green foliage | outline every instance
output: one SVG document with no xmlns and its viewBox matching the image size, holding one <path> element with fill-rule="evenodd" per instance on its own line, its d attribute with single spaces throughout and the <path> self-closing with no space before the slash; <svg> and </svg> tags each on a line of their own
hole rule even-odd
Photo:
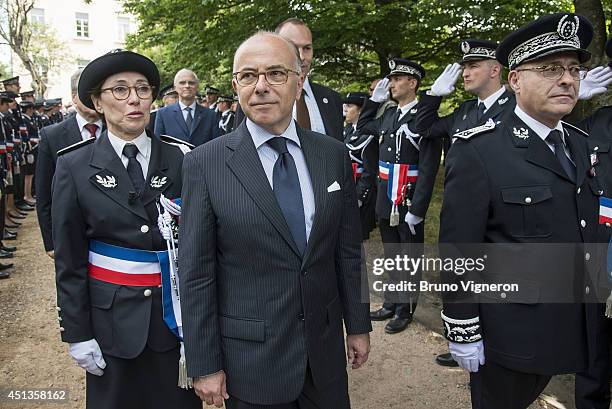
<svg viewBox="0 0 612 409">
<path fill-rule="evenodd" d="M 429 72 L 423 84 L 428 86 L 447 64 L 459 59 L 459 40 L 466 38 L 483 38 L 499 40 L 510 31 L 542 14 L 572 9 L 572 2 L 566 0 L 412 0 L 199 0 L 125 0 L 126 8 L 140 18 L 140 30 L 128 40 L 128 45 L 152 57 L 160 67 L 166 83 L 180 67 L 190 67 L 201 77 L 203 83 L 229 90 L 233 53 L 242 40 L 258 30 L 273 30 L 278 23 L 289 17 L 299 17 L 307 23 L 313 32 L 315 55 L 312 74 L 315 79 L 341 91 L 366 90 L 370 80 L 388 73 L 387 61 L 389 57 L 402 56 L 421 62 Z"/>
</svg>

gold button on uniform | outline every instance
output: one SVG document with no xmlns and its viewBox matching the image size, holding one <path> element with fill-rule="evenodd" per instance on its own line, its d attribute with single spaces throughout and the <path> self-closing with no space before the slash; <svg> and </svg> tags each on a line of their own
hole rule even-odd
<svg viewBox="0 0 612 409">
<path fill-rule="evenodd" d="M 150 289 L 148 289 L 144 290 L 144 293 L 143 293 L 145 297 L 147 297 L 151 296 L 152 293 Z"/>
</svg>

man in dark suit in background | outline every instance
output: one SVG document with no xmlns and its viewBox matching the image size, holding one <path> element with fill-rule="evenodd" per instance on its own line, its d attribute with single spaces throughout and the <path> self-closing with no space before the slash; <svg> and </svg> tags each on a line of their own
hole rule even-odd
<svg viewBox="0 0 612 409">
<path fill-rule="evenodd" d="M 216 138 L 219 134 L 217 117 L 214 111 L 203 107 L 197 103 L 196 98 L 199 82 L 198 78 L 194 72 L 187 69 L 181 69 L 176 74 L 174 80 L 174 86 L 179 95 L 179 102 L 165 107 L 158 110 L 156 115 L 154 132 L 156 136 L 165 135 L 169 135 L 183 140 L 197 146 Z"/>
<path fill-rule="evenodd" d="M 233 86 L 248 118 L 234 131 L 185 155 L 179 258 L 181 303 L 188 375 L 194 378 L 194 390 L 206 403 L 230 409 L 265 408 L 349 408 L 343 321 L 347 332 L 347 355 L 355 370 L 368 359 L 370 327 L 368 293 L 361 295 L 361 231 L 352 168 L 343 144 L 319 133 L 301 129 L 292 118 L 292 109 L 302 89 L 299 57 L 291 43 L 275 33 L 260 32 L 244 42 L 235 53 Z"/>
<path fill-rule="evenodd" d="M 97 112 L 84 106 L 78 96 L 77 87 L 82 69 L 78 69 L 71 77 L 71 86 L 72 102 L 76 109 L 76 113 L 59 123 L 43 128 L 40 133 L 40 143 L 38 149 L 38 156 L 36 164 L 36 170 L 35 187 L 37 196 L 36 207 L 39 224 L 45 250 L 49 256 L 53 258 L 52 221 L 51 212 L 52 196 L 51 187 L 57 160 L 57 152 L 66 147 L 90 138 L 99 136 L 104 125 Z"/>
<path fill-rule="evenodd" d="M 332 136 L 340 141 L 344 141 L 343 107 L 340 95 L 335 91 L 325 86 L 311 82 L 308 76 L 310 71 L 314 53 L 312 35 L 310 30 L 302 20 L 295 18 L 290 18 L 280 23 L 276 28 L 275 32 L 286 38 L 294 44 L 299 51 L 301 62 L 301 68 L 304 81 L 302 96 L 296 103 L 293 112 L 293 116 L 301 128 Z M 236 114 L 235 124 L 236 128 L 244 119 L 244 115 L 240 106 Z"/>
</svg>

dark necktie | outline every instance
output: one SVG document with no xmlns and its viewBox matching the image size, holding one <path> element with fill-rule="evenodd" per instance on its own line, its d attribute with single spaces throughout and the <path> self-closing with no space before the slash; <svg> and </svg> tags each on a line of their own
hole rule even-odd
<svg viewBox="0 0 612 409">
<path fill-rule="evenodd" d="M 96 132 L 98 128 L 98 125 L 93 123 L 89 123 L 85 125 L 84 126 L 90 134 L 90 138 L 96 138 Z"/>
<path fill-rule="evenodd" d="M 301 128 L 311 130 L 311 125 L 308 108 L 305 101 L 306 97 L 306 92 L 303 88 L 301 97 L 296 101 L 296 105 L 297 123 Z"/>
<path fill-rule="evenodd" d="M 394 117 L 393 118 L 393 126 L 394 130 L 396 128 L 398 124 L 400 119 L 401 113 L 402 112 L 400 108 L 398 108 L 395 113 Z"/>
<path fill-rule="evenodd" d="M 186 107 L 185 109 L 187 112 L 186 119 L 185 119 L 188 131 L 191 132 L 191 128 L 193 119 L 191 112 L 192 108 L 190 107 Z"/>
<path fill-rule="evenodd" d="M 477 117 L 477 121 L 479 121 L 480 122 L 484 115 L 486 108 L 484 103 L 480 102 L 478 104 Z"/>
<path fill-rule="evenodd" d="M 134 187 L 137 192 L 141 192 L 144 186 L 145 181 L 142 168 L 136 157 L 139 151 L 137 146 L 133 144 L 126 144 L 123 149 L 123 154 L 128 158 L 128 162 L 127 171 L 129 175 Z"/>
<path fill-rule="evenodd" d="M 576 170 L 574 165 L 569 159 L 565 153 L 564 145 L 561 138 L 560 131 L 556 130 L 552 130 L 547 137 L 546 140 L 554 146 L 555 156 L 570 179 L 574 182 L 576 181 Z"/>
<path fill-rule="evenodd" d="M 274 149 L 279 155 L 274 165 L 273 172 L 273 191 L 299 251 L 303 256 L 306 246 L 306 232 L 304 210 L 300 185 L 297 170 L 294 159 L 288 151 L 286 138 L 282 137 L 275 137 L 267 141 L 268 145 Z"/>
</svg>

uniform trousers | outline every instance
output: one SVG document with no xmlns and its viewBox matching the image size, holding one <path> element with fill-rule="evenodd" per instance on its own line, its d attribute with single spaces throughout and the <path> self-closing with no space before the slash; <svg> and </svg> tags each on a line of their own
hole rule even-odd
<svg viewBox="0 0 612 409">
<path fill-rule="evenodd" d="M 409 228 L 408 224 L 401 219 L 398 226 L 389 226 L 390 219 L 379 219 L 379 228 L 383 242 L 384 256 L 388 259 L 394 259 L 398 256 L 402 257 L 406 254 L 408 257 L 419 258 L 422 256 L 424 249 L 424 221 L 414 227 L 416 234 L 413 235 Z M 412 274 L 409 272 L 393 270 L 387 271 L 390 283 L 397 283 L 403 281 L 408 281 L 414 284 L 415 291 L 393 292 L 385 292 L 384 297 L 384 308 L 395 312 L 396 317 L 404 319 L 412 317 L 418 301 L 419 293 L 419 285 L 422 275 L 422 270 L 420 269 Z"/>
<path fill-rule="evenodd" d="M 230 399 L 225 402 L 226 409 L 332 409 L 350 409 L 350 402 L 348 392 L 348 378 L 345 372 L 323 390 L 315 388 L 309 366 L 308 365 L 306 373 L 304 385 L 302 390 L 296 401 L 292 402 L 270 405 L 261 405 L 249 403 L 236 398 L 230 395 Z"/>
<path fill-rule="evenodd" d="M 472 409 L 526 409 L 530 404 L 534 402 L 547 385 L 551 378 L 549 375 L 542 375 L 523 373 L 509 369 L 490 361 L 486 361 L 484 365 L 480 367 L 478 372 L 470 373 L 470 378 Z"/>
<path fill-rule="evenodd" d="M 202 409 L 202 402 L 192 389 L 183 389 L 178 387 L 178 363 L 180 355 L 179 347 L 166 352 L 156 352 L 145 346 L 143 352 L 134 359 L 124 359 L 103 355 L 107 365 L 102 376 L 86 373 L 86 409 Z"/>
</svg>

